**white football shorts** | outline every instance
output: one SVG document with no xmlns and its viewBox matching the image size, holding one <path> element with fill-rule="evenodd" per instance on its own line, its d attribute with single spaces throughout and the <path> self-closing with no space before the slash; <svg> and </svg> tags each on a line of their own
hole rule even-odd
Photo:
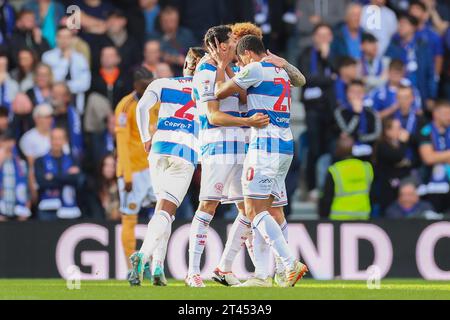
<svg viewBox="0 0 450 320">
<path fill-rule="evenodd" d="M 250 149 L 245 160 L 242 176 L 242 180 L 243 196 L 254 199 L 268 199 L 272 194 L 274 197 L 273 207 L 282 206 L 287 204 L 285 181 L 293 156 L 291 155 L 275 153 L 271 153 L 261 150 Z"/>
<path fill-rule="evenodd" d="M 170 201 L 179 207 L 183 200 L 187 192 L 192 179 L 193 174 L 195 170 L 194 166 L 190 163 L 177 157 L 155 154 L 151 154 L 149 158 L 151 178 L 157 199 L 160 200 L 162 199 Z"/>
<path fill-rule="evenodd" d="M 201 183 L 199 199 L 201 201 L 209 200 L 214 201 L 219 201 L 222 203 L 237 203 L 243 201 L 241 178 L 243 168 L 243 164 L 236 161 L 218 161 L 218 157 L 215 156 L 202 159 Z"/>
<path fill-rule="evenodd" d="M 120 212 L 124 214 L 129 215 L 138 214 L 142 207 L 147 207 L 156 201 L 156 197 L 152 186 L 150 174 L 149 169 L 144 170 L 139 172 L 135 172 L 132 177 L 132 182 L 133 186 L 131 192 L 125 192 L 125 183 L 123 177 L 118 178 L 118 183 L 120 202 Z"/>
</svg>

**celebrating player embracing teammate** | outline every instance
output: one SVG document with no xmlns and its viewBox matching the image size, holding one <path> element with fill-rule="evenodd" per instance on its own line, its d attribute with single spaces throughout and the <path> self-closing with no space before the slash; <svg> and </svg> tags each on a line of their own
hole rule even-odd
<svg viewBox="0 0 450 320">
<path fill-rule="evenodd" d="M 189 269 L 185 284 L 192 287 L 205 287 L 200 272 L 200 261 L 206 242 L 208 228 L 218 205 L 222 203 L 235 203 L 239 211 L 239 215 L 234 224 L 219 266 L 214 272 L 212 279 L 226 285 L 257 286 L 271 286 L 269 252 L 271 246 L 277 257 L 277 276 L 283 281 L 276 281 L 281 286 L 294 286 L 307 270 L 306 266 L 295 259 L 290 251 L 280 226 L 270 214 L 276 215 L 281 225 L 286 223 L 281 209 L 272 208 L 286 203 L 284 181 L 292 159 L 294 143 L 289 125 L 290 111 L 290 91 L 291 81 L 297 86 L 305 84 L 304 78 L 299 71 L 284 60 L 273 55 L 267 54 L 260 38 L 253 35 L 244 36 L 237 45 L 230 26 L 217 26 L 209 29 L 205 36 L 205 46 L 209 52 L 201 59 L 200 49 L 191 48 L 186 59 L 184 73 L 187 78 L 159 79 L 150 84 L 138 105 L 136 117 L 142 141 L 146 151 L 150 153 L 151 177 L 158 201 L 155 213 L 148 225 L 148 229 L 142 248 L 131 257 L 132 271 L 129 277 L 130 284 L 139 285 L 143 279 L 144 264 L 151 261 L 156 250 L 166 250 L 175 213 L 186 193 L 198 160 L 202 163 L 200 203 L 191 225 L 189 251 Z M 253 241 L 259 249 L 254 251 L 255 276 L 242 285 L 231 271 L 231 264 L 244 242 L 253 232 Z M 161 102 L 156 133 L 151 138 L 149 127 L 149 109 Z M 160 276 L 154 284 L 165 285 L 164 273 L 158 272 Z M 152 271 L 163 269 L 161 262 L 153 261 Z M 231 64 L 237 60 L 241 68 Z"/>
</svg>

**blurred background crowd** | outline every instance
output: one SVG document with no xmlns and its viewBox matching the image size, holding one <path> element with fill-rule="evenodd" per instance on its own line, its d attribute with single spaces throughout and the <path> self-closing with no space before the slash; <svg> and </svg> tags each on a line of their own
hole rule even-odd
<svg viewBox="0 0 450 320">
<path fill-rule="evenodd" d="M 359 1 L 343 0 L 116 0 L 38 0 L 28 1 L 0 0 L 0 221 L 33 219 L 54 220 L 56 216 L 47 212 L 42 202 L 56 201 L 44 190 L 57 189 L 62 192 L 62 205 L 67 208 L 65 218 L 89 218 L 120 220 L 116 171 L 114 110 L 120 100 L 133 90 L 133 69 L 142 65 L 158 77 L 180 76 L 188 47 L 201 45 L 204 33 L 211 26 L 242 21 L 254 22 L 262 29 L 267 48 L 285 57 L 305 74 L 308 84 L 294 95 L 293 125 L 296 138 L 296 154 L 286 182 L 289 202 L 286 213 L 299 217 L 328 217 L 335 190 L 329 167 L 337 161 L 346 158 L 361 159 L 371 164 L 374 174 L 367 192 L 371 202 L 370 217 L 407 218 L 411 217 L 442 218 L 450 209 L 450 6 L 449 0 L 363 0 Z M 198 200 L 199 176 L 198 171 L 178 215 L 187 219 L 192 216 Z M 67 28 L 67 20 L 71 13 L 71 4 L 81 9 L 81 28 Z M 233 206 L 223 206 L 220 214 L 232 218 Z"/>
</svg>

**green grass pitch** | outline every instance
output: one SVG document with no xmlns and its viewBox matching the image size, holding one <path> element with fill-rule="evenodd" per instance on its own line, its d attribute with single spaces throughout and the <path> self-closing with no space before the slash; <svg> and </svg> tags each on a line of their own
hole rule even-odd
<svg viewBox="0 0 450 320">
<path fill-rule="evenodd" d="M 211 282 L 207 282 L 207 288 L 187 288 L 182 281 L 171 280 L 168 287 L 154 287 L 147 283 L 140 287 L 130 287 L 126 281 L 109 280 L 105 281 L 82 281 L 80 290 L 68 290 L 65 280 L 57 279 L 16 279 L 0 280 L 0 299 L 99 299 L 115 299 L 126 300 L 131 299 L 168 300 L 225 300 L 229 299 L 244 300 L 264 300 L 287 299 L 299 300 L 310 299 L 368 299 L 372 300 L 381 299 L 443 299 L 450 300 L 450 282 L 445 282 L 418 280 L 400 280 L 396 279 L 382 280 L 380 289 L 368 289 L 365 281 L 322 281 L 307 279 L 300 282 L 293 288 L 227 288 Z"/>
</svg>

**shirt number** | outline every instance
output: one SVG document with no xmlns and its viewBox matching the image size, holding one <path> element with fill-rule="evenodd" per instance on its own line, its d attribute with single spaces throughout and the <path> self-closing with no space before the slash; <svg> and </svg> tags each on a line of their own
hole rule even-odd
<svg viewBox="0 0 450 320">
<path fill-rule="evenodd" d="M 282 93 L 276 102 L 274 106 L 274 111 L 284 112 L 288 111 L 288 108 L 290 110 L 291 99 L 290 94 L 290 82 L 285 80 L 284 78 L 275 78 L 274 80 L 274 84 L 277 85 L 282 85 L 283 87 Z M 287 95 L 288 101 L 288 105 L 283 105 L 283 102 L 286 97 Z"/>
<path fill-rule="evenodd" d="M 191 121 L 194 119 L 194 115 L 188 112 L 189 109 L 195 106 L 195 102 L 192 100 L 188 101 L 188 102 L 175 112 L 174 116 L 177 118 L 184 119 Z M 191 94 L 192 93 L 192 89 L 190 88 L 183 88 L 183 92 Z"/>
</svg>

